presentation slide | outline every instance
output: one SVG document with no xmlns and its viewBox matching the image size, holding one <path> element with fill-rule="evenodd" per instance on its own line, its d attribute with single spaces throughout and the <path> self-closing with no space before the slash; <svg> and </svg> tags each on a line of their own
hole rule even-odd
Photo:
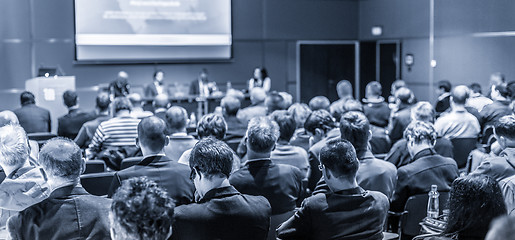
<svg viewBox="0 0 515 240">
<path fill-rule="evenodd" d="M 231 59 L 232 32 L 231 23 L 231 0 L 75 0 L 75 28 L 76 60 L 81 61 L 129 61 L 192 60 Z"/>
</svg>

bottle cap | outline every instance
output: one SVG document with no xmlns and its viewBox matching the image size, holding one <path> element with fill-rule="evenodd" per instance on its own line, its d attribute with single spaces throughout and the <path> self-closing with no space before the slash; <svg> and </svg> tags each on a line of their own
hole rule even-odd
<svg viewBox="0 0 515 240">
<path fill-rule="evenodd" d="M 431 191 L 437 191 L 437 185 L 431 185 Z"/>
</svg>

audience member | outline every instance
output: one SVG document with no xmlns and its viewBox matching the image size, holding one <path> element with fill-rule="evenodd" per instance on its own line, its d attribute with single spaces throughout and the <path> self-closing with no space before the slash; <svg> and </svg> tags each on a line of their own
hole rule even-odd
<svg viewBox="0 0 515 240">
<path fill-rule="evenodd" d="M 391 162 L 398 168 L 412 162 L 412 159 L 409 153 L 407 146 L 407 140 L 403 138 L 399 140 L 393 145 L 388 153 L 385 158 L 385 161 Z M 434 123 L 435 113 L 433 106 L 430 103 L 425 101 L 421 101 L 411 108 L 411 117 L 412 121 L 421 121 L 429 123 Z M 437 136 L 435 141 L 434 150 L 440 155 L 444 157 L 453 158 L 453 146 L 451 141 L 447 138 Z"/>
<path fill-rule="evenodd" d="M 174 209 L 175 205 L 173 199 L 169 197 L 166 191 L 160 187 L 154 182 L 143 177 L 129 179 L 123 182 L 121 186 L 114 195 L 111 207 L 110 217 L 111 231 L 111 239 L 116 240 L 124 240 L 128 239 L 141 240 L 151 239 L 155 240 L 162 239 L 169 239 L 172 233 L 172 228 Z"/>
<path fill-rule="evenodd" d="M 389 119 L 390 113 L 390 109 L 382 96 L 381 97 L 382 91 L 382 87 L 380 83 L 376 81 L 373 81 L 367 84 L 365 94 L 366 98 L 362 100 L 365 104 L 363 107 L 363 111 L 365 115 L 368 119 L 371 125 L 383 128 L 387 127 Z"/>
<path fill-rule="evenodd" d="M 293 96 L 287 92 L 279 92 L 279 94 L 283 97 L 284 101 L 284 109 L 288 109 L 293 103 Z"/>
<path fill-rule="evenodd" d="M 145 111 L 143 108 L 142 98 L 141 97 L 138 93 L 130 93 L 128 97 L 132 105 L 131 117 L 141 119 L 147 117 L 154 115 L 153 114 L 153 113 L 149 111 Z"/>
<path fill-rule="evenodd" d="M 492 97 L 492 93 L 497 90 L 496 89 L 496 88 L 498 85 L 502 85 L 506 83 L 505 75 L 503 73 L 499 72 L 495 72 L 490 75 L 488 92 L 487 97 Z M 495 99 L 491 99 L 494 100 L 495 102 Z"/>
<path fill-rule="evenodd" d="M 308 160 L 308 155 L 306 151 L 300 147 L 296 146 L 290 145 L 290 141 L 295 131 L 296 127 L 295 121 L 291 115 L 285 110 L 278 110 L 273 112 L 270 116 L 271 120 L 277 123 L 279 127 L 280 134 L 276 144 L 275 149 L 271 153 L 270 158 L 272 162 L 280 164 L 286 164 L 294 166 L 298 168 L 302 171 L 303 175 L 306 179 L 309 175 L 310 166 Z"/>
<path fill-rule="evenodd" d="M 169 139 L 169 143 L 164 147 L 164 151 L 167 157 L 173 161 L 178 162 L 183 153 L 187 150 L 191 149 L 198 141 L 192 136 L 187 134 L 187 126 L 189 121 L 187 111 L 182 107 L 177 106 L 173 106 L 167 110 L 165 117 L 167 125 L 167 129 Z"/>
<path fill-rule="evenodd" d="M 309 106 L 312 111 L 320 110 L 321 109 L 328 111 L 331 109 L 329 109 L 331 104 L 328 98 L 324 96 L 314 96 L 309 102 Z"/>
<path fill-rule="evenodd" d="M 137 136 L 137 127 L 140 120 L 130 116 L 130 114 L 132 107 L 129 101 L 126 97 L 118 97 L 113 102 L 115 114 L 114 112 L 115 117 L 100 123 L 86 152 L 89 159 L 103 159 L 108 167 L 114 170 L 119 170 L 122 158 L 131 157 L 136 152 L 137 148 L 135 144 L 135 140 Z M 114 151 L 118 154 L 113 154 Z"/>
<path fill-rule="evenodd" d="M 130 88 L 130 84 L 128 82 L 129 75 L 124 71 L 120 71 L 117 76 L 117 78 L 110 83 L 109 88 L 109 92 L 110 94 L 112 99 L 119 97 L 126 97 L 129 93 Z"/>
<path fill-rule="evenodd" d="M 481 85 L 477 83 L 473 83 L 468 87 L 471 91 L 470 97 L 468 99 L 466 105 L 474 108 L 479 112 L 481 112 L 484 107 L 485 106 L 494 102 L 490 99 L 482 95 L 482 92 Z"/>
<path fill-rule="evenodd" d="M 263 67 L 258 67 L 254 69 L 253 76 L 250 80 L 249 78 L 248 86 L 248 90 L 251 91 L 253 89 L 257 87 L 261 88 L 266 91 L 264 92 L 269 92 L 271 88 L 271 80 L 268 75 L 267 70 Z"/>
<path fill-rule="evenodd" d="M 50 112 L 46 109 L 36 106 L 35 97 L 31 92 L 26 91 L 21 93 L 20 100 L 22 107 L 14 110 L 13 111 L 16 115 L 19 121 L 19 124 L 24 128 L 27 133 L 46 132 L 51 132 L 51 121 Z"/>
<path fill-rule="evenodd" d="M 197 125 L 197 133 L 199 138 L 202 139 L 208 137 L 214 137 L 215 139 L 224 140 L 227 129 L 227 125 L 223 117 L 215 114 L 208 114 L 203 116 L 200 120 Z M 188 149 L 183 153 L 178 162 L 182 164 L 189 165 L 190 155 L 192 149 Z M 232 172 L 236 171 L 236 170 L 240 169 L 240 158 L 233 151 L 233 161 L 232 168 L 233 166 Z"/>
<path fill-rule="evenodd" d="M 71 90 L 68 90 L 63 93 L 63 101 L 68 109 L 68 114 L 65 115 L 58 118 L 58 126 L 57 135 L 71 139 L 75 139 L 80 129 L 85 122 L 92 120 L 96 118 L 96 114 L 93 112 L 86 112 L 79 109 L 79 105 L 77 93 Z"/>
<path fill-rule="evenodd" d="M 450 98 L 451 94 L 450 92 L 452 87 L 451 83 L 447 80 L 439 80 L 437 84 L 436 92 L 438 95 L 438 99 L 435 105 L 436 114 L 437 118 L 439 117 L 441 113 L 445 112 L 450 106 Z"/>
<path fill-rule="evenodd" d="M 267 109 L 265 105 L 266 93 L 262 88 L 253 88 L 250 92 L 250 97 L 251 105 L 248 107 L 241 109 L 237 114 L 237 118 L 243 123 L 248 124 L 248 123 L 251 119 L 255 117 L 266 116 L 267 114 Z"/>
<path fill-rule="evenodd" d="M 397 172 L 397 185 L 391 203 L 391 210 L 399 212 L 403 211 L 405 204 L 409 197 L 414 195 L 427 193 L 431 190 L 431 185 L 437 185 L 439 191 L 446 191 L 450 190 L 451 183 L 458 177 L 458 170 L 456 162 L 452 159 L 441 156 L 435 152 L 433 147 L 436 139 L 436 133 L 432 124 L 420 121 L 415 121 L 410 123 L 404 133 L 404 137 L 407 141 L 407 148 L 413 160 L 412 162 L 399 168 Z"/>
<path fill-rule="evenodd" d="M 318 110 L 311 113 L 306 120 L 304 124 L 304 128 L 307 133 L 311 135 L 310 140 L 310 148 L 308 152 L 311 173 L 308 179 L 308 187 L 310 190 L 314 190 L 318 181 L 320 180 L 321 176 L 321 172 L 316 170 L 318 165 L 320 164 L 319 157 L 321 149 L 325 146 L 326 142 L 332 139 L 336 139 L 341 137 L 339 128 L 336 127 L 336 124 L 330 113 L 324 110 Z"/>
<path fill-rule="evenodd" d="M 208 76 L 208 72 L 207 69 L 202 69 L 199 73 L 198 77 L 190 83 L 189 95 L 193 95 L 205 97 L 210 96 L 213 92 L 217 91 L 217 89 L 216 82 L 209 80 Z"/>
<path fill-rule="evenodd" d="M 8 218 L 27 208 L 46 199 L 50 194 L 51 190 L 47 182 L 47 178 L 41 168 L 32 163 L 29 159 L 29 155 L 30 149 L 25 132 L 22 127 L 16 124 L 11 124 L 0 127 L 0 166 L 3 171 L 5 179 L 0 180 L 0 228 L 4 228 Z"/>
<path fill-rule="evenodd" d="M 166 121 L 166 112 L 167 110 L 170 106 L 168 95 L 162 94 L 160 94 L 156 96 L 153 101 L 154 115 Z"/>
<path fill-rule="evenodd" d="M 266 198 L 259 196 L 252 196 L 241 193 L 233 187 L 228 179 L 231 173 L 233 158 L 233 153 L 229 147 L 221 141 L 209 137 L 200 140 L 192 150 L 190 159 L 191 177 L 196 189 L 196 203 L 175 207 L 173 235 L 172 239 L 257 239 L 265 239 L 269 231 L 271 208 Z"/>
<path fill-rule="evenodd" d="M 364 112 L 364 109 L 362 104 L 358 100 L 350 99 L 343 104 L 343 108 L 342 115 L 347 112 L 353 111 Z M 337 121 L 341 118 L 341 115 L 339 115 L 333 114 L 333 118 L 334 116 Z"/>
<path fill-rule="evenodd" d="M 515 236 L 515 217 L 513 216 L 503 216 L 497 218 L 493 220 L 490 228 L 486 236 L 485 240 L 504 240 L 512 238 Z"/>
<path fill-rule="evenodd" d="M 390 90 L 390 96 L 388 97 L 388 101 L 390 109 L 392 109 L 392 110 L 397 108 L 396 104 L 396 99 L 395 94 L 398 89 L 403 88 L 407 88 L 406 82 L 400 79 L 396 79 L 391 85 Z"/>
<path fill-rule="evenodd" d="M 395 92 L 396 102 L 396 109 L 392 111 L 391 118 L 389 121 L 388 134 L 392 143 L 394 143 L 401 139 L 404 131 L 411 121 L 411 105 L 410 100 L 412 92 L 407 88 L 402 87 Z"/>
<path fill-rule="evenodd" d="M 96 98 L 96 118 L 87 122 L 83 124 L 79 131 L 75 140 L 76 144 L 81 148 L 87 148 L 92 140 L 96 130 L 101 123 L 109 119 L 110 119 L 109 112 L 109 107 L 110 103 L 109 94 L 106 92 L 100 92 Z"/>
<path fill-rule="evenodd" d="M 296 129 L 289 143 L 294 146 L 298 146 L 302 148 L 308 152 L 310 146 L 309 141 L 310 136 L 304 128 L 304 124 L 307 118 L 312 112 L 308 105 L 301 103 L 294 103 L 289 107 L 288 111 L 295 120 L 296 124 Z"/>
<path fill-rule="evenodd" d="M 0 127 L 2 127 L 8 125 L 19 125 L 19 123 L 18 119 L 12 111 L 6 110 L 0 112 Z M 32 163 L 36 163 L 38 158 L 39 150 L 39 145 L 37 141 L 35 140 L 28 140 L 29 144 L 30 153 L 29 155 L 29 159 Z M 0 183 L 6 177 L 4 172 L 3 172 L 1 168 L 0 169 Z"/>
<path fill-rule="evenodd" d="M 153 77 L 153 82 L 145 86 L 145 97 L 149 98 L 153 98 L 158 95 L 161 94 L 171 95 L 170 91 L 169 90 L 169 86 L 165 83 L 164 82 L 164 78 L 165 74 L 163 70 L 159 69 L 158 69 L 154 72 Z"/>
<path fill-rule="evenodd" d="M 220 103 L 222 110 L 223 116 L 227 124 L 226 140 L 242 138 L 245 134 L 247 123 L 242 122 L 237 118 L 237 114 L 241 107 L 241 103 L 239 99 L 231 96 L 227 96 L 222 98 Z"/>
<path fill-rule="evenodd" d="M 108 217 L 111 200 L 87 193 L 80 183 L 80 175 L 85 169 L 85 162 L 82 156 L 80 148 L 71 140 L 64 138 L 53 138 L 46 143 L 40 151 L 39 162 L 43 168 L 48 178 L 48 183 L 53 191 L 47 199 L 24 210 L 9 219 L 7 226 L 11 239 L 109 239 L 110 231 L 110 226 Z"/>
<path fill-rule="evenodd" d="M 383 230 L 389 206 L 388 198 L 383 194 L 375 191 L 367 191 L 357 185 L 356 174 L 359 168 L 359 164 L 353 146 L 345 140 L 331 140 L 323 147 L 320 156 L 320 168 L 331 191 L 325 194 L 316 194 L 304 200 L 300 209 L 277 229 L 277 235 L 279 239 L 383 239 Z"/>
<path fill-rule="evenodd" d="M 164 188 L 175 201 L 177 205 L 191 203 L 194 199 L 194 187 L 189 178 L 189 171 L 188 167 L 178 163 L 165 156 L 164 147 L 168 144 L 168 139 L 164 131 L 167 125 L 159 118 L 154 116 L 143 119 L 137 126 L 138 135 L 137 142 L 143 154 L 143 159 L 137 164 L 128 168 L 115 173 L 109 193 L 109 197 L 113 194 L 123 181 L 130 178 L 144 176 L 151 180 L 156 182 L 160 187 Z"/>
<path fill-rule="evenodd" d="M 277 110 L 286 110 L 284 98 L 277 92 L 275 91 L 273 91 L 269 93 L 265 100 L 265 105 L 267 109 L 267 115 L 268 115 Z"/>
<path fill-rule="evenodd" d="M 469 93 L 468 87 L 461 85 L 455 87 L 452 91 L 450 98 L 451 110 L 449 113 L 443 113 L 440 118 L 437 119 L 435 123 L 435 129 L 438 135 L 449 139 L 462 138 L 477 138 L 481 130 L 479 123 L 476 117 L 465 110 L 465 106 Z"/>
<path fill-rule="evenodd" d="M 492 126 L 499 119 L 504 116 L 508 115 L 513 114 L 513 112 L 510 106 L 509 93 L 505 85 L 497 85 L 492 92 L 491 97 L 494 103 L 485 106 L 480 113 L 481 119 L 480 124 L 485 128 L 488 126 Z"/>
<path fill-rule="evenodd" d="M 467 176 L 456 179 L 452 184 L 448 205 L 449 207 L 449 214 L 446 227 L 443 234 L 447 236 L 451 236 L 455 239 L 484 239 L 488 231 L 491 221 L 496 218 L 506 214 L 506 207 L 503 201 L 501 191 L 496 181 L 487 176 Z"/>
<path fill-rule="evenodd" d="M 500 118 L 496 123 L 494 127 L 494 134 L 497 141 L 503 150 L 499 155 L 490 157 L 484 160 L 471 174 L 482 174 L 487 175 L 499 181 L 505 178 L 515 175 L 515 115 L 509 115 Z"/>
<path fill-rule="evenodd" d="M 330 105 L 330 110 L 329 112 L 333 115 L 343 111 L 343 106 L 346 101 L 350 99 L 354 99 L 353 96 L 353 88 L 351 83 L 347 80 L 342 80 L 340 81 L 339 81 L 336 87 L 337 93 L 340 99 L 334 102 Z"/>
<path fill-rule="evenodd" d="M 276 123 L 265 117 L 258 117 L 250 121 L 247 133 L 247 152 L 248 160 L 242 168 L 231 175 L 229 179 L 231 184 L 239 191 L 245 194 L 265 196 L 272 207 L 272 214 L 274 215 L 287 213 L 295 209 L 297 200 L 303 195 L 303 188 L 302 181 L 305 176 L 297 167 L 281 164 L 276 164 L 270 160 L 271 153 L 279 137 L 279 127 Z"/>
</svg>

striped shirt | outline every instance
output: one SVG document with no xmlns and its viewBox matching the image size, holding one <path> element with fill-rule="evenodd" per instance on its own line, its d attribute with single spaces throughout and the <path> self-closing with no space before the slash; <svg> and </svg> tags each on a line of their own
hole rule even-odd
<svg viewBox="0 0 515 240">
<path fill-rule="evenodd" d="M 116 117 L 109 120 L 102 122 L 96 130 L 91 143 L 89 146 L 89 149 L 94 152 L 98 152 L 102 150 L 110 147 L 114 147 L 135 146 L 135 140 L 138 136 L 137 127 L 140 121 L 140 119 L 129 117 Z"/>
</svg>

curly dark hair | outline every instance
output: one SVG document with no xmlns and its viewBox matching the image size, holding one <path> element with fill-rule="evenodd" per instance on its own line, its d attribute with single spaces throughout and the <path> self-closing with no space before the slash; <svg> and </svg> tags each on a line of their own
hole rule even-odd
<svg viewBox="0 0 515 240">
<path fill-rule="evenodd" d="M 446 234 L 457 235 L 461 239 L 460 235 L 479 237 L 483 239 L 488 231 L 490 223 L 494 218 L 507 214 L 505 202 L 500 188 L 497 182 L 491 177 L 483 175 L 468 175 L 468 176 L 457 178 L 452 184 L 449 202 L 449 217 L 447 226 L 444 232 Z"/>
<path fill-rule="evenodd" d="M 204 115 L 200 120 L 197 125 L 197 133 L 200 138 L 208 137 L 211 136 L 216 138 L 217 139 L 222 140 L 225 136 L 227 129 L 227 125 L 224 118 L 222 116 L 211 113 L 210 114 Z"/>
<path fill-rule="evenodd" d="M 174 209 L 175 205 L 173 199 L 160 187 L 155 182 L 150 180 L 145 177 L 133 178 L 123 181 L 121 186 L 116 192 L 113 197 L 113 201 L 111 205 L 111 211 L 113 215 L 113 227 L 115 231 L 120 229 L 128 235 L 137 239 L 166 239 L 170 233 L 173 220 Z"/>
</svg>

